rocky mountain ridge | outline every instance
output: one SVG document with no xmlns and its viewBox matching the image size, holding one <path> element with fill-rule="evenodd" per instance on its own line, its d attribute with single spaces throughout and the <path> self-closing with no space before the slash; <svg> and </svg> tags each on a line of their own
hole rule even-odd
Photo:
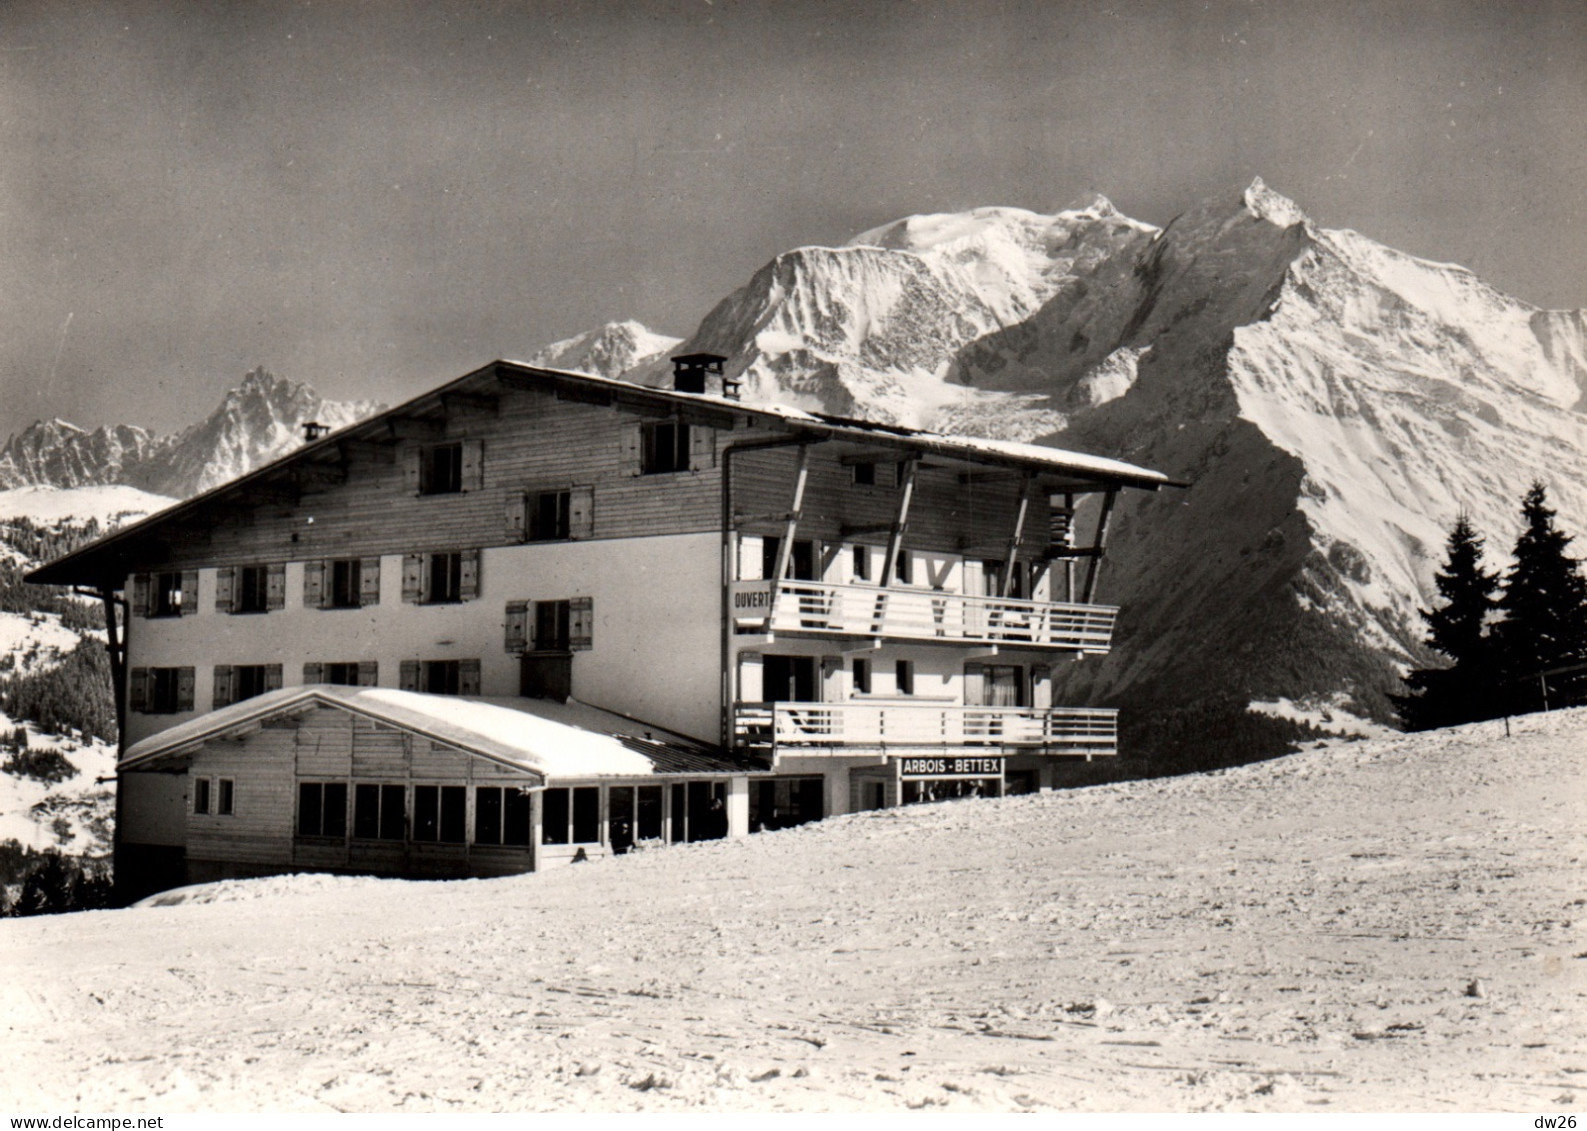
<svg viewBox="0 0 1587 1131">
<path fill-rule="evenodd" d="M 250 371 L 204 420 L 161 439 L 134 425 L 105 426 L 89 431 L 58 419 L 37 422 L 11 437 L 0 450 L 0 490 L 26 486 L 77 487 L 127 485 L 155 494 L 182 498 L 205 491 L 280 456 L 302 442 L 302 424 L 313 420 L 337 429 L 380 409 L 374 402 L 344 402 L 324 399 L 308 384 L 278 378 L 261 368 Z"/>
</svg>

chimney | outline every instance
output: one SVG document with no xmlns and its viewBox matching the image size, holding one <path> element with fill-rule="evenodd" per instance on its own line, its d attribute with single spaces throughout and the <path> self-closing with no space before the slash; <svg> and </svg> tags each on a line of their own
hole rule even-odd
<svg viewBox="0 0 1587 1131">
<path fill-rule="evenodd" d="M 739 398 L 740 381 L 726 376 L 724 372 L 725 356 L 708 353 L 697 353 L 676 356 L 671 359 L 674 365 L 674 391 L 701 395 L 707 392 L 707 376 L 715 376 L 721 379 L 721 393 L 724 397 L 735 400 Z"/>
<path fill-rule="evenodd" d="M 305 442 L 313 442 L 330 433 L 330 426 L 316 421 L 308 421 L 301 425 Z"/>
</svg>

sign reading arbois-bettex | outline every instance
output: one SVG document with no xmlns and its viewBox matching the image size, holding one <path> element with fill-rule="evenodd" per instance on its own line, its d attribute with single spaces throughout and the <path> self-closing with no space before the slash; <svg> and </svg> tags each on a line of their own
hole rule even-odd
<svg viewBox="0 0 1587 1131">
<path fill-rule="evenodd" d="M 1004 759 L 1000 757 L 914 757 L 898 759 L 900 779 L 986 778 L 1004 776 Z"/>
</svg>

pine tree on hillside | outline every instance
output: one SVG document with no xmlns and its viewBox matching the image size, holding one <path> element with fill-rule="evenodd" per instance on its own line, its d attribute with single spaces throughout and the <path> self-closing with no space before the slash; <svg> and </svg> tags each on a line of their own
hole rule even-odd
<svg viewBox="0 0 1587 1131">
<path fill-rule="evenodd" d="M 1514 562 L 1506 578 L 1498 606 L 1505 616 L 1495 627 L 1495 636 L 1512 693 L 1512 710 L 1533 711 L 1543 706 L 1537 680 L 1540 673 L 1587 662 L 1587 579 L 1581 574 L 1581 563 L 1564 552 L 1573 539 L 1554 525 L 1555 511 L 1547 506 L 1546 488 L 1535 481 L 1522 502 L 1526 526 L 1515 545 Z"/>
<path fill-rule="evenodd" d="M 1461 513 L 1448 537 L 1446 562 L 1434 581 L 1445 603 L 1435 610 L 1418 610 L 1428 626 L 1427 645 L 1450 659 L 1450 666 L 1412 670 L 1405 681 L 1409 694 L 1390 696 L 1407 730 L 1424 730 L 1493 717 L 1499 710 L 1497 695 L 1500 677 L 1490 637 L 1485 633 L 1485 621 L 1497 605 L 1493 596 L 1499 585 L 1499 574 L 1482 569 L 1484 538 L 1474 530 L 1467 516 Z"/>
</svg>

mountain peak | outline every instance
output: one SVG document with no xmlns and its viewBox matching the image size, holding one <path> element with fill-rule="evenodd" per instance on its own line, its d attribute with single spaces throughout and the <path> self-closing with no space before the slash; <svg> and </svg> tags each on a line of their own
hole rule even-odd
<svg viewBox="0 0 1587 1131">
<path fill-rule="evenodd" d="M 1099 192 L 1088 192 L 1082 194 L 1060 211 L 1064 213 L 1087 213 L 1100 218 L 1120 215 L 1119 210 L 1108 197 Z"/>
<path fill-rule="evenodd" d="M 1244 206 L 1256 217 L 1267 220 L 1277 226 L 1286 228 L 1296 224 L 1309 224 L 1309 219 L 1293 201 L 1269 188 L 1259 176 L 1254 178 L 1243 194 Z"/>
</svg>

